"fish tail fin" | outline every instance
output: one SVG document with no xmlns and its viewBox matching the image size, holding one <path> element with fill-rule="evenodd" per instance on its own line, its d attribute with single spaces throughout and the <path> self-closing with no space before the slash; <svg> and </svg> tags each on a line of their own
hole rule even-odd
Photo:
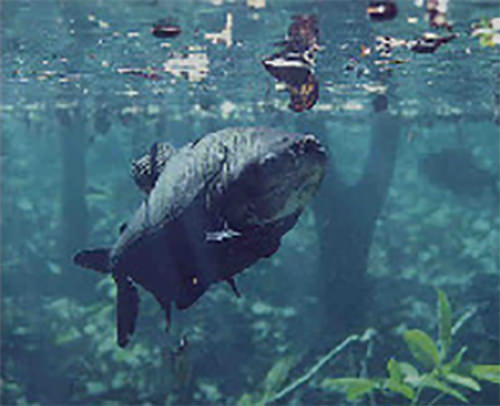
<svg viewBox="0 0 500 406">
<path fill-rule="evenodd" d="M 114 278 L 117 285 L 117 310 L 116 314 L 117 336 L 118 345 L 123 348 L 128 344 L 130 337 L 135 332 L 135 325 L 138 313 L 139 298 L 137 290 L 129 277 L 123 278 L 124 277 Z"/>
<path fill-rule="evenodd" d="M 111 272 L 109 264 L 109 260 L 110 248 L 97 248 L 99 249 L 83 250 L 79 252 L 73 257 L 73 261 L 75 264 L 84 268 L 91 269 L 97 271 L 101 273 L 107 273 Z"/>
</svg>

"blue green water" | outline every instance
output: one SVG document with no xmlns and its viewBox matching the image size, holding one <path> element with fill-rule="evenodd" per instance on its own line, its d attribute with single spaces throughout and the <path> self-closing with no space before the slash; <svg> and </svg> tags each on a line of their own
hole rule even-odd
<svg viewBox="0 0 500 406">
<path fill-rule="evenodd" d="M 389 58 L 375 52 L 377 35 L 413 41 L 429 30 L 442 37 L 451 34 L 444 28 L 431 28 L 419 3 L 399 1 L 397 18 L 379 23 L 368 20 L 365 1 L 303 1 L 267 0 L 262 8 L 251 7 L 246 1 L 96 0 L 6 0 L 1 3 L 1 221 L 2 306 L 1 403 L 53 405 L 81 404 L 230 405 L 264 404 L 309 371 L 321 358 L 327 362 L 297 387 L 274 400 L 275 404 L 355 404 L 329 378 L 386 378 L 389 359 L 412 362 L 421 375 L 433 368 L 421 359 L 414 361 L 405 341 L 414 328 L 439 338 L 436 287 L 446 292 L 452 308 L 453 339 L 446 361 L 467 345 L 463 364 L 453 372 L 478 382 L 480 390 L 468 381 L 454 382 L 440 374 L 439 380 L 458 390 L 474 405 L 500 405 L 498 369 L 489 380 L 473 372 L 472 364 L 499 364 L 499 228 L 498 191 L 500 100 L 499 45 L 494 43 L 494 30 L 473 36 L 474 25 L 500 16 L 498 1 L 449 1 L 446 16 L 459 36 L 428 55 L 397 47 Z M 315 134 L 328 149 L 329 163 L 321 189 L 293 229 L 283 238 L 280 250 L 236 277 L 243 298 L 235 298 L 228 286 L 216 284 L 188 310 L 174 311 L 171 331 L 166 335 L 162 310 L 147 291 L 140 289 L 141 303 L 137 329 L 127 349 L 117 347 L 115 335 L 115 290 L 112 278 L 75 267 L 70 260 L 75 251 L 84 247 L 110 245 L 117 239 L 119 227 L 144 199 L 130 176 L 130 163 L 157 141 L 167 141 L 178 147 L 209 132 L 232 126 L 262 126 Z M 289 98 L 260 62 L 280 49 L 274 44 L 284 40 L 292 15 L 315 14 L 321 49 L 315 57 L 315 75 L 319 85 L 319 99 L 311 109 L 297 114 L 288 107 Z M 418 404 L 449 405 L 459 402 L 456 392 L 428 387 L 418 391 L 418 382 L 403 374 L 402 383 L 419 393 Z M 385 390 L 363 395 L 357 404 L 403 405 L 412 403 L 403 393 Z M 182 28 L 176 38 L 156 38 L 150 28 L 163 17 Z M 353 342 L 331 358 L 324 356 L 351 334 L 363 334 L 369 327 L 377 332 L 373 339 Z M 229 14 L 232 18 L 231 41 L 210 42 L 204 35 L 223 31 Z M 373 103 L 380 94 L 387 98 L 388 108 L 377 113 Z M 180 338 L 187 337 L 188 345 L 178 352 Z M 466 314 L 463 325 L 454 323 Z"/>
</svg>

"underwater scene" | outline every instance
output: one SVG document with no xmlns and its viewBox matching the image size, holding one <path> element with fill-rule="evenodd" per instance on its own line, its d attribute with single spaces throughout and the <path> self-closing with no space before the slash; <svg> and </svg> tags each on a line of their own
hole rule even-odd
<svg viewBox="0 0 500 406">
<path fill-rule="evenodd" d="M 5 0 L 1 1 L 1 351 L 0 404 L 5 405 L 364 405 L 455 405 L 498 406 L 500 402 L 500 213 L 499 209 L 500 109 L 500 1 L 494 0 Z"/>
</svg>

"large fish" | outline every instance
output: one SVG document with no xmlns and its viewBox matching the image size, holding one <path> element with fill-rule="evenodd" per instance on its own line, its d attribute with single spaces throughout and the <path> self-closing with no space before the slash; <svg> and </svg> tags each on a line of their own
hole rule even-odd
<svg viewBox="0 0 500 406">
<path fill-rule="evenodd" d="M 207 135 L 176 150 L 164 144 L 154 144 L 148 155 L 134 163 L 133 171 L 138 184 L 148 195 L 129 221 L 120 228 L 121 234 L 113 247 L 81 251 L 74 256 L 75 263 L 83 267 L 106 273 L 111 273 L 117 285 L 117 343 L 124 348 L 134 330 L 139 300 L 135 282 L 153 294 L 164 310 L 169 327 L 171 302 L 179 309 L 189 308 L 214 282 L 226 281 L 238 295 L 233 276 L 262 258 L 271 256 L 279 248 L 281 237 L 294 226 L 299 216 L 318 188 L 323 177 L 327 158 L 323 147 L 315 136 L 289 133 L 267 128 L 230 128 Z"/>
</svg>

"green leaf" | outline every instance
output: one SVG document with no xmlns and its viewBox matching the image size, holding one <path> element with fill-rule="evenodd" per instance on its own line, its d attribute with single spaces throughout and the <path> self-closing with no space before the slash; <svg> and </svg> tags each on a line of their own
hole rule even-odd
<svg viewBox="0 0 500 406">
<path fill-rule="evenodd" d="M 264 381 L 264 386 L 265 392 L 269 394 L 274 392 L 278 390 L 285 382 L 288 377 L 291 370 L 294 366 L 296 362 L 296 358 L 292 356 L 287 356 L 278 360 L 271 368 L 268 372 Z"/>
<path fill-rule="evenodd" d="M 479 379 L 484 380 L 498 384 L 500 384 L 500 365 L 473 365 L 471 369 L 471 374 Z"/>
<path fill-rule="evenodd" d="M 412 388 L 411 387 L 400 382 L 395 381 L 391 379 L 387 379 L 385 383 L 385 388 L 393 392 L 398 393 L 411 400 L 413 400 L 415 396 L 415 394 Z"/>
<path fill-rule="evenodd" d="M 432 368 L 438 366 L 440 362 L 439 354 L 436 346 L 433 340 L 424 332 L 417 329 L 405 331 L 404 338 L 415 359 L 422 363 L 425 367 Z"/>
<path fill-rule="evenodd" d="M 420 382 L 423 387 L 429 387 L 437 390 L 441 392 L 449 395 L 465 403 L 468 403 L 468 399 L 457 390 L 451 387 L 444 382 L 440 381 L 435 378 L 428 375 Z"/>
<path fill-rule="evenodd" d="M 326 389 L 331 389 L 340 390 L 346 393 L 347 400 L 353 400 L 362 396 L 372 391 L 378 387 L 377 381 L 369 379 L 361 378 L 325 378 L 322 383 L 321 386 Z"/>
<path fill-rule="evenodd" d="M 402 377 L 401 375 L 401 371 L 398 363 L 395 359 L 391 358 L 388 362 L 387 367 L 390 379 L 395 382 L 401 382 Z"/>
<path fill-rule="evenodd" d="M 463 355 L 467 350 L 467 346 L 463 346 L 459 351 L 454 357 L 448 364 L 446 364 L 444 368 L 445 372 L 449 372 L 453 370 L 458 367 L 461 363 Z"/>
<path fill-rule="evenodd" d="M 418 370 L 412 365 L 408 363 L 404 362 L 400 362 L 399 364 L 399 368 L 401 372 L 404 376 L 404 382 L 406 383 L 415 384 L 419 382 L 419 375 L 420 377 Z"/>
<path fill-rule="evenodd" d="M 439 341 L 441 352 L 441 360 L 445 359 L 449 349 L 451 346 L 452 336 L 451 332 L 452 326 L 452 314 L 450 305 L 447 297 L 445 293 L 440 289 L 438 289 L 438 312 L 439 334 Z"/>
<path fill-rule="evenodd" d="M 465 387 L 474 391 L 480 391 L 481 389 L 480 385 L 473 379 L 469 377 L 453 373 L 449 373 L 445 375 L 445 379 L 450 382 L 455 384 L 458 385 Z"/>
<path fill-rule="evenodd" d="M 106 391 L 106 387 L 103 383 L 96 381 L 92 382 L 92 381 L 86 383 L 86 387 L 88 394 L 93 395 L 98 395 L 103 393 Z"/>
</svg>

